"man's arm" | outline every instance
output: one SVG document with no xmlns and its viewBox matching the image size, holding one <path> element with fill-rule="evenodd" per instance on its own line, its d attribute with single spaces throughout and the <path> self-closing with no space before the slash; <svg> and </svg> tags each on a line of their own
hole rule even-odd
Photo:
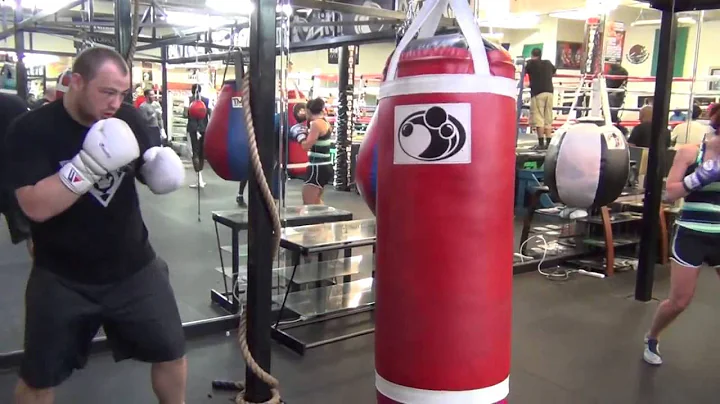
<svg viewBox="0 0 720 404">
<path fill-rule="evenodd" d="M 41 135 L 37 131 L 27 130 L 21 121 L 16 121 L 8 130 L 6 138 L 8 180 L 9 184 L 15 192 L 19 205 L 28 218 L 36 222 L 43 222 L 61 213 L 70 207 L 78 200 L 79 196 L 68 189 L 63 183 L 57 171 L 51 166 L 45 154 L 44 146 L 47 142 L 40 139 Z"/>
</svg>

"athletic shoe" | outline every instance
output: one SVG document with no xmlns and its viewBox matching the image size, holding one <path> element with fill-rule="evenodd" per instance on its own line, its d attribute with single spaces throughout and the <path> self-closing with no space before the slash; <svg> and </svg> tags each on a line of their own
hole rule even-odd
<svg viewBox="0 0 720 404">
<path fill-rule="evenodd" d="M 644 351 L 643 358 L 647 363 L 651 365 L 658 366 L 662 364 L 662 359 L 660 355 L 659 348 L 659 341 L 656 339 L 651 339 L 646 336 L 645 339 L 645 347 Z"/>
<path fill-rule="evenodd" d="M 247 209 L 247 205 L 242 195 L 238 195 L 237 197 L 236 195 L 236 202 L 239 207 Z"/>
</svg>

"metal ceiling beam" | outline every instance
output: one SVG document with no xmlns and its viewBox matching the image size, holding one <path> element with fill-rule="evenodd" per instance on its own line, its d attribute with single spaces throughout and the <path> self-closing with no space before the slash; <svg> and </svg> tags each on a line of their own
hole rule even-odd
<svg viewBox="0 0 720 404">
<path fill-rule="evenodd" d="M 25 32 L 37 33 L 51 35 L 69 36 L 76 40 L 81 40 L 84 35 L 91 38 L 100 38 L 113 39 L 116 37 L 112 34 L 103 32 L 90 32 L 86 30 L 78 29 L 74 29 L 70 27 L 65 27 L 57 25 L 48 24 L 44 24 L 24 29 Z M 145 37 L 138 37 L 138 43 L 149 43 L 155 41 L 151 38 Z"/>
<path fill-rule="evenodd" d="M 78 56 L 76 52 L 49 51 L 45 50 L 33 50 L 27 49 L 25 54 L 34 54 L 49 55 L 63 57 L 73 57 Z M 141 61 L 156 63 L 160 63 L 161 60 L 158 58 L 144 57 L 137 57 L 133 60 L 143 62 Z M 15 53 L 15 48 L 7 47 L 0 47 L 0 52 L 10 52 Z"/>
<path fill-rule="evenodd" d="M 292 5 L 296 8 L 308 8 L 320 10 L 328 10 L 358 15 L 402 21 L 406 20 L 406 12 L 398 11 L 348 4 L 340 3 L 332 1 L 316 0 L 293 0 Z M 455 26 L 455 20 L 443 17 L 440 22 L 440 26 Z"/>
<path fill-rule="evenodd" d="M 300 52 L 313 51 L 334 48 L 347 45 L 348 46 L 384 42 L 394 42 L 396 38 L 395 30 L 386 30 L 384 31 L 365 34 L 340 36 L 332 38 L 319 39 L 299 42 L 290 45 L 290 52 Z M 170 59 L 166 60 L 168 64 L 180 64 L 197 62 L 224 61 L 228 59 L 228 52 L 223 52 L 214 54 Z M 278 46 L 275 53 L 280 54 L 281 49 Z M 454 30 L 445 30 L 441 32 L 451 32 Z M 245 53 L 247 48 L 242 48 Z"/>
<path fill-rule="evenodd" d="M 70 9 L 82 5 L 85 0 L 74 0 L 59 7 L 57 6 L 48 8 L 37 13 L 19 23 L 7 30 L 0 32 L 0 40 L 3 40 L 13 35 L 18 31 L 21 31 L 32 26 L 37 22 L 43 19 L 54 15 L 59 11 Z"/>
</svg>

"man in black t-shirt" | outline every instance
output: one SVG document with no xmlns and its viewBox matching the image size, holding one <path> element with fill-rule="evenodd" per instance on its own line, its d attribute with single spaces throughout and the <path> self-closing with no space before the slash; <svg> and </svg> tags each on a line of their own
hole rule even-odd
<svg viewBox="0 0 720 404">
<path fill-rule="evenodd" d="M 552 79 L 556 71 L 555 67 L 549 60 L 542 60 L 542 52 L 538 47 L 532 50 L 531 57 L 526 66 L 526 73 L 529 75 L 531 95 L 530 116 L 531 125 L 536 129 L 539 147 L 542 149 L 548 146 L 552 135 L 553 111 L 554 102 L 553 98 L 554 88 Z"/>
<path fill-rule="evenodd" d="M 17 403 L 52 403 L 53 389 L 86 363 L 92 338 L 103 327 L 116 360 L 131 358 L 152 363 L 152 386 L 161 403 L 180 404 L 184 402 L 186 371 L 183 328 L 170 282 L 167 264 L 156 255 L 148 240 L 148 233 L 142 218 L 135 182 L 136 177 L 156 195 L 171 192 L 182 185 L 185 172 L 179 157 L 169 148 L 157 147 L 161 139 L 154 138 L 136 109 L 122 102 L 129 90 L 130 70 L 121 56 L 114 50 L 99 47 L 87 49 L 78 55 L 73 65 L 69 89 L 62 99 L 30 112 L 13 122 L 7 136 L 8 174 L 20 206 L 29 219 L 35 248 L 34 261 L 26 292 L 24 354 L 20 368 L 20 378 L 15 394 Z"/>
<path fill-rule="evenodd" d="M 635 146 L 649 148 L 652 136 L 652 124 L 653 106 L 647 105 L 640 110 L 639 116 L 640 124 L 634 127 L 628 139 L 628 143 Z M 663 141 L 662 148 L 670 147 L 671 137 L 671 132 L 666 128 L 663 134 Z"/>
<path fill-rule="evenodd" d="M 8 185 L 8 180 L 6 177 L 6 169 L 4 165 L 7 159 L 3 152 L 7 130 L 13 120 L 29 111 L 24 101 L 18 96 L 0 93 L 0 214 L 4 215 L 6 220 L 12 243 L 16 245 L 26 240 L 27 244 L 28 250 L 32 255 L 32 245 L 30 237 L 30 232 L 28 220 L 22 212 L 17 203 L 12 187 Z"/>
</svg>

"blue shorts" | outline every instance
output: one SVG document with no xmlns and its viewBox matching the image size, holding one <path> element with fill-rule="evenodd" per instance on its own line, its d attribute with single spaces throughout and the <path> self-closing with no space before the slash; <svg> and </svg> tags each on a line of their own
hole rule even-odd
<svg viewBox="0 0 720 404">
<path fill-rule="evenodd" d="M 720 234 L 708 233 L 700 232 L 680 226 L 676 226 L 671 245 L 671 259 L 681 265 L 687 267 L 699 268 L 703 263 L 713 267 L 720 267 Z"/>
</svg>

